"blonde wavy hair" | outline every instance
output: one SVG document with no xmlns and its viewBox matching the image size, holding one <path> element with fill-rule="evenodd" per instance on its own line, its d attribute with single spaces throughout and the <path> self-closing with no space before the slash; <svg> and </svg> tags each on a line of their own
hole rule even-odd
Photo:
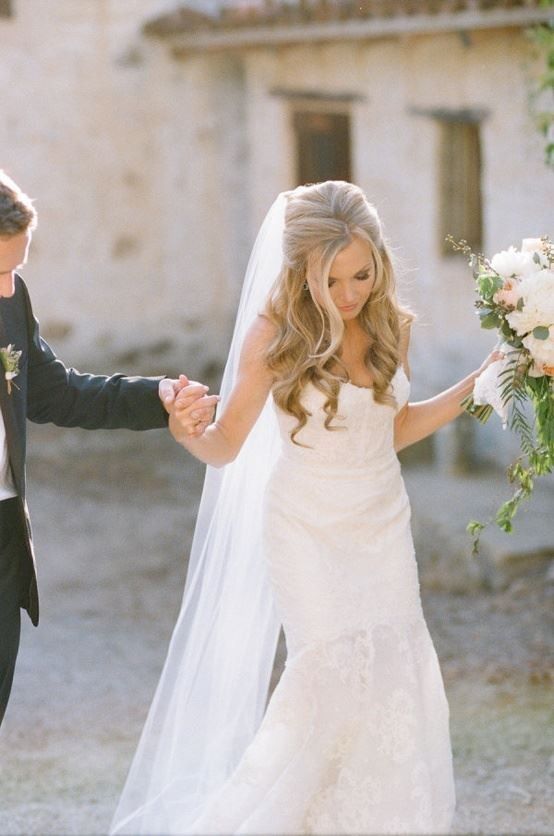
<svg viewBox="0 0 554 836">
<path fill-rule="evenodd" d="M 374 400 L 382 404 L 396 404 L 389 385 L 399 365 L 401 333 L 414 318 L 414 313 L 399 304 L 396 295 L 396 282 L 391 257 L 383 238 L 381 223 L 376 210 L 359 187 L 344 181 L 327 181 L 299 187 L 287 193 L 283 246 L 284 254 L 283 266 L 263 313 L 276 327 L 276 335 L 266 353 L 265 360 L 274 377 L 273 395 L 276 405 L 298 419 L 298 423 L 291 433 L 292 440 L 305 425 L 310 414 L 301 402 L 302 391 L 309 382 L 325 395 L 325 427 L 330 430 L 340 429 L 331 425 L 337 413 L 340 384 L 345 380 L 331 369 L 338 366 L 344 368 L 340 354 L 344 331 L 344 323 L 329 291 L 328 282 L 331 265 L 336 255 L 357 237 L 369 242 L 374 264 L 375 280 L 371 293 L 358 318 L 370 341 L 364 362 L 372 375 Z M 322 305 L 315 300 L 314 289 L 318 289 Z"/>
</svg>

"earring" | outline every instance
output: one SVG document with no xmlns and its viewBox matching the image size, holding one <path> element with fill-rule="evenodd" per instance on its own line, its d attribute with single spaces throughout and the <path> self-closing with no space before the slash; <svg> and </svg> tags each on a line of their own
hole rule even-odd
<svg viewBox="0 0 554 836">
<path fill-rule="evenodd" d="M 307 281 L 305 281 L 303 285 L 303 288 L 306 292 L 309 288 Z"/>
</svg>

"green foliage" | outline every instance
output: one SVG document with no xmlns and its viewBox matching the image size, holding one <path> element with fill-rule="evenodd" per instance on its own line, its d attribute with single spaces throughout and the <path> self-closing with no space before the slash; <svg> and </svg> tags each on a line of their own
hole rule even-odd
<svg viewBox="0 0 554 836">
<path fill-rule="evenodd" d="M 554 108 L 552 104 L 554 97 L 554 15 L 549 21 L 530 27 L 527 31 L 527 35 L 533 44 L 536 57 L 541 61 L 542 69 L 538 76 L 533 82 L 530 98 L 530 105 L 537 128 L 545 138 L 544 154 L 546 164 L 554 169 Z M 554 8 L 554 0 L 542 0 L 541 5 L 545 8 Z M 541 98 L 550 100 L 550 107 L 540 107 L 539 102 Z"/>
<path fill-rule="evenodd" d="M 528 387 L 534 404 L 536 416 L 538 441 L 540 445 L 548 450 L 554 449 L 554 385 L 553 378 L 545 376 L 540 378 L 528 378 Z"/>
<path fill-rule="evenodd" d="M 488 310 L 489 309 L 483 309 L 479 314 L 481 322 L 481 327 L 485 329 L 491 329 L 498 328 L 502 325 L 502 320 L 497 312 Z"/>
<path fill-rule="evenodd" d="M 521 462 L 520 458 L 508 468 L 508 477 L 511 484 L 515 484 L 516 488 L 511 498 L 502 504 L 495 516 L 495 521 L 498 526 L 507 533 L 511 533 L 513 529 L 512 520 L 516 513 L 520 505 L 524 500 L 529 498 L 533 490 L 535 473 L 533 468 L 525 467 Z"/>
<path fill-rule="evenodd" d="M 480 295 L 485 302 L 492 303 L 493 294 L 503 286 L 503 281 L 502 277 L 496 274 L 484 274 L 480 273 L 478 277 L 477 282 L 478 290 Z"/>
<path fill-rule="evenodd" d="M 474 403 L 473 396 L 469 394 L 461 403 L 462 408 L 477 419 L 482 423 L 486 423 L 493 411 L 493 408 L 489 405 L 477 405 Z"/>
<path fill-rule="evenodd" d="M 466 528 L 473 538 L 472 555 L 478 555 L 480 536 L 484 530 L 492 521 L 506 533 L 513 532 L 513 520 L 521 504 L 532 496 L 535 478 L 554 472 L 554 383 L 551 377 L 545 376 L 534 378 L 526 375 L 528 364 L 523 351 L 515 350 L 508 355 L 508 364 L 499 377 L 500 394 L 503 405 L 509 409 L 508 427 L 519 436 L 522 454 L 508 469 L 508 478 L 514 489 L 511 497 L 502 504 L 494 516 L 484 523 L 472 520 Z M 478 409 L 469 397 L 462 404 L 470 413 L 483 420 L 474 410 Z M 525 413 L 525 405 L 530 400 L 533 406 L 534 420 L 531 425 Z M 490 415 L 492 408 L 487 406 Z"/>
<path fill-rule="evenodd" d="M 466 528 L 469 534 L 473 536 L 474 540 L 473 541 L 472 555 L 475 556 L 479 553 L 479 541 L 480 535 L 484 528 L 485 528 L 485 524 L 475 520 L 471 520 L 468 524 Z"/>
</svg>

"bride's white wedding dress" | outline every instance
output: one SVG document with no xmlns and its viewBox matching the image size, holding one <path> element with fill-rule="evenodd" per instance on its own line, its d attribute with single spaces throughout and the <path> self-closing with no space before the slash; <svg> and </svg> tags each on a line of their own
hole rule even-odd
<svg viewBox="0 0 554 836">
<path fill-rule="evenodd" d="M 444 834 L 450 830 L 455 801 L 449 728 L 449 711 L 437 658 L 423 615 L 410 524 L 410 507 L 393 444 L 394 406 L 377 404 L 371 389 L 342 384 L 336 423 L 346 428 L 329 431 L 324 426 L 324 395 L 310 384 L 302 399 L 311 415 L 296 439 L 307 447 L 293 444 L 289 435 L 297 420 L 277 409 L 283 450 L 271 475 L 264 500 L 265 555 L 287 643 L 288 656 L 285 671 L 267 707 L 263 722 L 231 777 L 187 832 L 198 834 Z M 398 408 L 408 400 L 409 382 L 401 366 L 392 380 Z"/>
</svg>

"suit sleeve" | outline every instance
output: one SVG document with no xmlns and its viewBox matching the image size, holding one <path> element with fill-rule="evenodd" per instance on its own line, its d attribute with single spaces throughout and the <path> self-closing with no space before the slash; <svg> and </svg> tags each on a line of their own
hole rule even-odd
<svg viewBox="0 0 554 836">
<path fill-rule="evenodd" d="M 27 322 L 29 338 L 27 409 L 27 419 L 37 423 L 51 423 L 65 427 L 80 427 L 86 429 L 120 429 L 143 430 L 167 427 L 168 417 L 158 396 L 158 385 L 161 377 L 127 377 L 121 374 L 106 376 L 81 373 L 74 369 L 65 367 L 48 344 L 40 335 L 38 321 L 34 317 L 28 292 L 24 285 Z"/>
</svg>

